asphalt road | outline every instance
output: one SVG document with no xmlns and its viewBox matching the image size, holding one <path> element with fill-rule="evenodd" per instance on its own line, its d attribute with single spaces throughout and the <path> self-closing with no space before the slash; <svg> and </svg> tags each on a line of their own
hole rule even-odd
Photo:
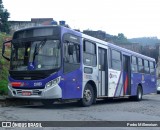
<svg viewBox="0 0 160 130">
<path fill-rule="evenodd" d="M 107 101 L 109 100 L 103 100 L 97 101 L 97 103 L 89 107 L 81 107 L 76 104 L 78 103 L 59 103 L 55 104 L 51 107 L 46 107 L 44 106 L 40 103 L 36 103 L 33 105 L 16 106 L 4 107 L 0 107 L 0 121 L 160 121 L 160 95 L 154 94 L 149 94 L 151 95 L 147 95 L 143 96 L 143 100 L 139 102 L 133 101 L 127 100 L 129 99 L 118 99 Z M 67 130 L 74 129 L 86 130 L 108 129 L 118 130 L 137 129 L 132 127 L 130 128 L 123 128 L 125 127 L 115 128 L 111 127 L 109 128 L 99 127 L 90 128 L 92 127 L 84 128 L 74 128 L 76 127 L 70 128 L 64 128 L 59 127 L 55 128 L 31 128 L 34 130 L 40 130 L 44 129 L 59 130 L 63 129 Z M 150 130 L 155 129 L 159 130 L 160 128 L 147 127 L 141 127 L 143 128 L 138 128 L 139 129 Z M 8 128 L 2 128 L 5 129 L 10 129 Z"/>
</svg>

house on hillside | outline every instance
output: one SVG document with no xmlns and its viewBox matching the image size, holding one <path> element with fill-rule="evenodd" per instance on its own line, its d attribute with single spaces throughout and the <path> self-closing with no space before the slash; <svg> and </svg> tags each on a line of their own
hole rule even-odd
<svg viewBox="0 0 160 130">
<path fill-rule="evenodd" d="M 24 28 L 32 27 L 37 26 L 43 25 L 47 25 L 51 24 L 52 21 L 54 21 L 53 18 L 31 18 L 31 21 L 9 21 L 11 26 L 10 28 L 11 30 L 11 34 L 12 34 L 17 30 Z"/>
</svg>

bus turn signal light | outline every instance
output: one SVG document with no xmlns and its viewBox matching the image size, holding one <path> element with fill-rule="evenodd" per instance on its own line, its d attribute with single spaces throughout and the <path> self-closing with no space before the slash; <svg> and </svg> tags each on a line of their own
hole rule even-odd
<svg viewBox="0 0 160 130">
<path fill-rule="evenodd" d="M 20 87 L 24 86 L 24 83 L 22 82 L 12 82 L 10 83 L 12 87 Z"/>
</svg>

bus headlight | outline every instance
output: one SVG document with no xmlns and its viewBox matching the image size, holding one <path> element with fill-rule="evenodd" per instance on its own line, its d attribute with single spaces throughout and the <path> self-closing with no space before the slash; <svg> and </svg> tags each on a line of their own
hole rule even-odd
<svg viewBox="0 0 160 130">
<path fill-rule="evenodd" d="M 54 85 L 59 84 L 61 77 L 57 77 L 56 79 L 52 80 L 47 83 L 46 84 L 46 88 L 53 86 L 56 86 Z"/>
</svg>

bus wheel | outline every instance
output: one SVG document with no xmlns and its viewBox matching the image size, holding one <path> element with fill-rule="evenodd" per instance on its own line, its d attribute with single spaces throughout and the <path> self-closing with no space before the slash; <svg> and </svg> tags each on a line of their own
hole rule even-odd
<svg viewBox="0 0 160 130">
<path fill-rule="evenodd" d="M 142 87 L 140 86 L 138 86 L 137 91 L 137 95 L 135 96 L 131 96 L 130 99 L 134 101 L 141 101 L 142 100 L 143 92 Z"/>
<path fill-rule="evenodd" d="M 143 92 L 142 87 L 140 86 L 138 86 L 137 91 L 137 95 L 130 98 L 133 100 L 136 101 L 141 101 L 142 100 Z"/>
<path fill-rule="evenodd" d="M 140 86 L 138 86 L 137 93 L 137 101 L 141 101 L 142 99 L 143 94 L 142 87 Z"/>
<path fill-rule="evenodd" d="M 95 95 L 94 97 L 94 92 L 92 86 L 89 84 L 87 84 L 84 89 L 83 96 L 83 97 L 80 101 L 81 105 L 85 107 L 92 105 L 94 101 Z"/>
<path fill-rule="evenodd" d="M 52 106 L 54 102 L 53 99 L 45 99 L 41 101 L 44 106 Z"/>
</svg>

